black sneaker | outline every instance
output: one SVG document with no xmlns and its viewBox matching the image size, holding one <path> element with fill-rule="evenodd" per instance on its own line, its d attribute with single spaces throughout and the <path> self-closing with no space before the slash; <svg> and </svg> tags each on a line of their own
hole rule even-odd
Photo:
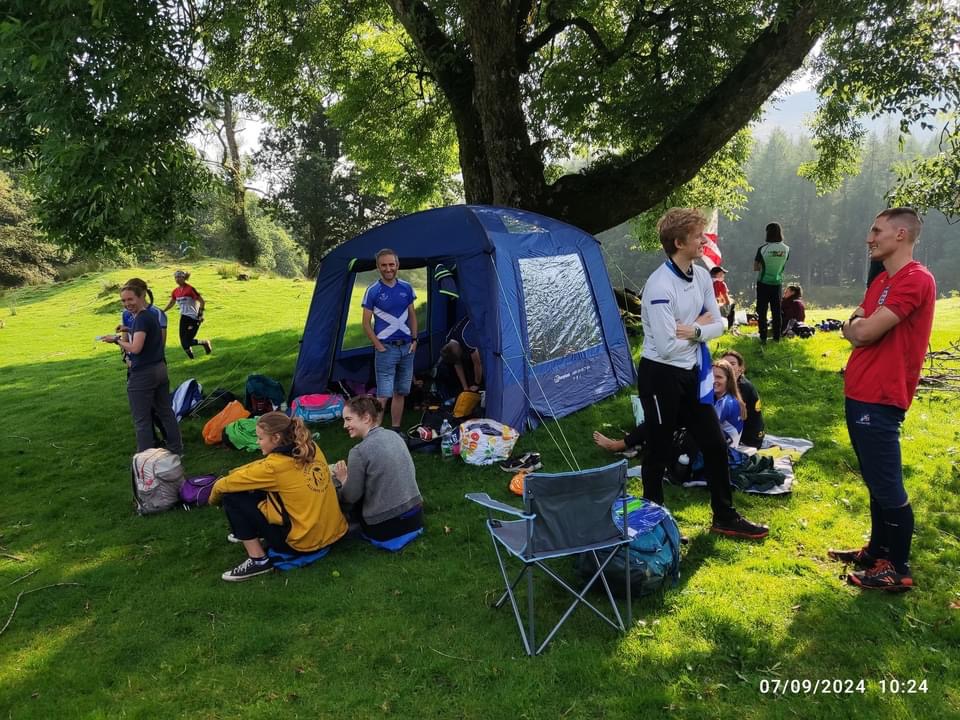
<svg viewBox="0 0 960 720">
<path fill-rule="evenodd" d="M 259 575 L 271 572 L 273 568 L 273 562 L 268 556 L 258 560 L 252 558 L 248 558 L 238 566 L 222 574 L 222 580 L 230 582 L 238 582 L 247 580 Z"/>
<path fill-rule="evenodd" d="M 847 576 L 848 582 L 863 589 L 873 589 L 891 592 L 905 592 L 911 590 L 914 586 L 911 574 L 899 574 L 892 563 L 885 559 L 878 559 L 871 569 L 852 572 Z"/>
<path fill-rule="evenodd" d="M 520 471 L 526 471 L 530 472 L 542 468 L 541 457 L 539 453 L 533 452 L 528 452 L 518 458 L 510 459 L 499 465 L 501 470 L 514 474 Z"/>
<path fill-rule="evenodd" d="M 739 514 L 730 519 L 722 521 L 715 519 L 711 528 L 711 532 L 731 537 L 759 540 L 765 538 L 769 532 L 768 526 L 759 524 L 754 524 Z"/>
<path fill-rule="evenodd" d="M 857 569 L 866 570 L 871 568 L 880 560 L 867 552 L 867 545 L 861 548 L 854 550 L 844 550 L 828 549 L 827 556 L 832 560 L 854 565 Z"/>
<path fill-rule="evenodd" d="M 204 350 L 207 355 L 211 354 L 212 350 L 212 343 L 208 340 L 204 340 L 200 343 Z"/>
</svg>

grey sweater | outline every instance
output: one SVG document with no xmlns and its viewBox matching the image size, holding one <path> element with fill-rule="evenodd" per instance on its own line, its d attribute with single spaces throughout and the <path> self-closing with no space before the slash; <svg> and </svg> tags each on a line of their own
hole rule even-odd
<svg viewBox="0 0 960 720">
<path fill-rule="evenodd" d="M 378 426 L 371 429 L 365 438 L 349 452 L 347 479 L 338 493 L 342 502 L 355 503 L 362 499 L 362 512 L 364 520 L 371 525 L 381 523 L 399 516 L 423 502 L 416 481 L 414 464 L 403 438 L 397 433 Z"/>
</svg>

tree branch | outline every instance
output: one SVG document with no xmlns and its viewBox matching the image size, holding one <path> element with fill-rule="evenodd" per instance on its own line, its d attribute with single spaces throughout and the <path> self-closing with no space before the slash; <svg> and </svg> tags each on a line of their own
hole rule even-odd
<svg viewBox="0 0 960 720">
<path fill-rule="evenodd" d="M 615 166 L 604 165 L 580 174 L 563 176 L 549 189 L 543 206 L 537 209 L 549 215 L 563 217 L 569 222 L 592 232 L 605 230 L 635 216 L 666 198 L 672 190 L 693 178 L 702 166 L 754 117 L 768 97 L 800 66 L 825 28 L 832 13 L 830 4 L 819 0 L 804 0 L 793 7 L 790 14 L 777 18 L 747 49 L 741 59 L 718 85 L 682 117 L 655 147 L 642 156 Z"/>
<path fill-rule="evenodd" d="M 469 78 L 472 86 L 472 65 L 466 53 L 450 38 L 443 32 L 430 8 L 420 0 L 390 0 L 390 4 L 396 16 L 425 59 L 441 89 L 448 95 Z"/>
<path fill-rule="evenodd" d="M 60 583 L 56 583 L 20 592 L 17 596 L 14 605 L 6 622 L 0 630 L 0 636 L 6 631 L 13 619 L 15 613 L 18 608 L 21 598 L 26 595 L 39 591 L 56 587 L 73 586 L 79 586 L 81 583 L 69 582 L 64 582 Z"/>
<path fill-rule="evenodd" d="M 579 16 L 554 20 L 540 33 L 522 46 L 521 58 L 525 62 L 532 55 L 548 44 L 560 33 L 570 27 L 576 27 L 584 33 L 598 52 L 598 61 L 605 66 L 611 66 L 630 51 L 639 37 L 642 30 L 652 28 L 669 21 L 669 12 L 659 13 L 645 11 L 640 2 L 627 26 L 621 45 L 610 49 L 594 26 L 586 19 Z"/>
</svg>

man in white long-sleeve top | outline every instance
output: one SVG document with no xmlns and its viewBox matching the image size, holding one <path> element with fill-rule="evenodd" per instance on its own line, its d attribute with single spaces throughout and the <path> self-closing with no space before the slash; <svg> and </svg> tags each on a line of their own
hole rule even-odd
<svg viewBox="0 0 960 720">
<path fill-rule="evenodd" d="M 703 455 L 713 514 L 712 532 L 739 538 L 762 539 L 769 533 L 766 526 L 752 523 L 738 514 L 733 505 L 726 445 L 712 402 L 712 376 L 708 353 L 702 344 L 723 334 L 724 328 L 708 271 L 693 262 L 702 256 L 706 219 L 697 209 L 672 208 L 659 219 L 657 229 L 668 260 L 651 274 L 644 288 L 642 314 L 644 341 L 638 372 L 638 393 L 644 410 L 645 426 L 648 434 L 647 455 L 642 466 L 643 496 L 663 505 L 663 475 L 669 461 L 674 431 L 683 426 L 692 435 Z"/>
</svg>

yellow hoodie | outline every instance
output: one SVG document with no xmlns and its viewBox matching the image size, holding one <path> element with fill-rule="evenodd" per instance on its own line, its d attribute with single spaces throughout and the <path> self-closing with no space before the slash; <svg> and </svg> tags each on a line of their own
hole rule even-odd
<svg viewBox="0 0 960 720">
<path fill-rule="evenodd" d="M 210 504 L 219 504 L 221 495 L 225 493 L 259 490 L 268 492 L 267 498 L 258 507 L 270 524 L 283 526 L 282 507 L 292 522 L 286 541 L 291 547 L 302 552 L 310 552 L 326 546 L 341 538 L 347 532 L 347 523 L 340 510 L 336 491 L 332 481 L 328 463 L 318 447 L 314 461 L 311 465 L 299 466 L 291 456 L 279 453 L 271 453 L 264 458 L 238 468 L 217 480 L 211 491 Z"/>
</svg>

